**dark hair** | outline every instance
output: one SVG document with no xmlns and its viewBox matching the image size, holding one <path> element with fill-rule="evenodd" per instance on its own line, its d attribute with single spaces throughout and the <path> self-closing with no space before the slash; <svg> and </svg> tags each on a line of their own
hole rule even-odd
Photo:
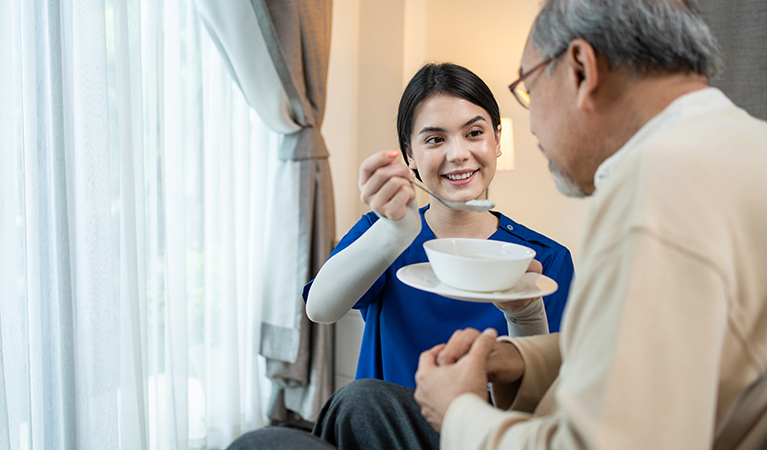
<svg viewBox="0 0 767 450">
<path fill-rule="evenodd" d="M 408 151 L 411 146 L 411 137 L 414 121 L 415 111 L 422 102 L 436 95 L 443 94 L 462 98 L 483 108 L 488 112 L 494 131 L 498 129 L 500 122 L 500 114 L 498 105 L 490 89 L 477 75 L 464 67 L 450 63 L 427 63 L 415 74 L 406 87 L 400 100 L 397 119 L 397 129 L 400 149 L 406 163 L 408 162 Z M 420 178 L 416 170 L 416 177 Z"/>
</svg>

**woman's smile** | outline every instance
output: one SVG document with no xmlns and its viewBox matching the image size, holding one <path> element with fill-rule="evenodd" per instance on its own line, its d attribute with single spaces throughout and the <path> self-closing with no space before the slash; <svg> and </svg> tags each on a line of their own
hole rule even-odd
<svg viewBox="0 0 767 450">
<path fill-rule="evenodd" d="M 470 183 L 474 179 L 476 174 L 479 170 L 465 170 L 461 171 L 455 171 L 442 175 L 442 178 L 446 180 L 449 183 L 454 186 L 462 186 Z"/>
</svg>

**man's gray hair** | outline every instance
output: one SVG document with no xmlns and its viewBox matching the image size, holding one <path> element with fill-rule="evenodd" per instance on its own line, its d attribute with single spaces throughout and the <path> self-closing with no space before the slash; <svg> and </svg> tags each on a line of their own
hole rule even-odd
<svg viewBox="0 0 767 450">
<path fill-rule="evenodd" d="M 543 8 L 536 19 L 531 34 L 533 44 L 544 57 L 553 57 L 566 48 L 572 40 L 580 38 L 588 42 L 598 54 L 606 58 L 610 68 L 629 67 L 639 76 L 663 72 L 680 73 L 697 73 L 712 79 L 721 69 L 720 51 L 716 41 L 691 0 L 545 0 Z"/>
</svg>

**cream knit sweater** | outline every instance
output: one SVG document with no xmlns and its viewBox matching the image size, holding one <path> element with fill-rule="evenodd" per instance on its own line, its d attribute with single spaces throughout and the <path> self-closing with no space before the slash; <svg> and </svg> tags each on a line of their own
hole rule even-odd
<svg viewBox="0 0 767 450">
<path fill-rule="evenodd" d="M 459 397 L 450 405 L 443 423 L 440 447 L 444 449 L 550 449 L 758 449 L 767 443 L 767 199 L 767 124 L 750 117 L 714 88 L 681 96 L 642 128 L 623 148 L 600 166 L 595 181 L 597 188 L 586 223 L 578 272 L 565 313 L 562 334 L 513 339 L 526 361 L 526 371 L 518 391 L 513 387 L 495 386 L 494 397 L 500 407 L 512 406 L 510 411 L 497 410 L 470 393 Z"/>
</svg>

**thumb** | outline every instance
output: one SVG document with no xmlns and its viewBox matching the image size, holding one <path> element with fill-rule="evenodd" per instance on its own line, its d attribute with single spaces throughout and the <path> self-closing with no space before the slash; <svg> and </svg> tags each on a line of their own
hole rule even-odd
<svg viewBox="0 0 767 450">
<path fill-rule="evenodd" d="M 527 270 L 527 272 L 532 272 L 540 274 L 542 274 L 543 267 L 541 263 L 538 261 L 534 259 L 532 259 L 530 264 Z"/>
<path fill-rule="evenodd" d="M 485 360 L 494 347 L 497 336 L 497 331 L 491 328 L 487 328 L 482 332 L 472 344 L 468 354 L 474 357 L 482 359 L 480 360 Z"/>
</svg>

